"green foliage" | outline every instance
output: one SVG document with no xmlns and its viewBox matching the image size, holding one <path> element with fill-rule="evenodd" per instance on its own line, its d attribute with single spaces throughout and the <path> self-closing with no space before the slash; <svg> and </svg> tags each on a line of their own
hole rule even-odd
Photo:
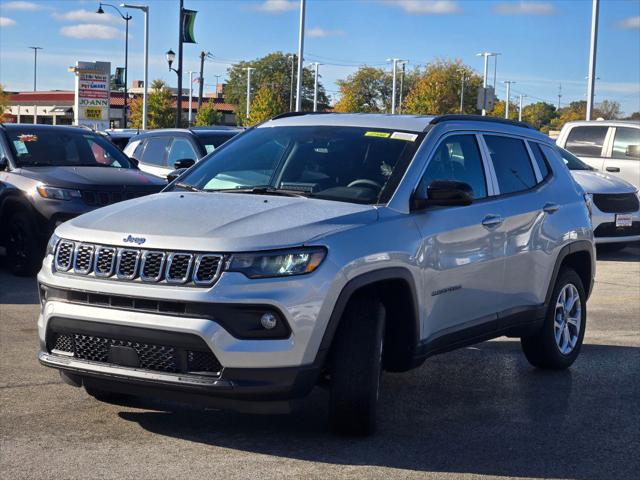
<svg viewBox="0 0 640 480">
<path fill-rule="evenodd" d="M 390 110 L 391 105 L 392 77 L 390 73 L 378 68 L 363 66 L 358 69 L 355 73 L 347 77 L 347 79 L 337 81 L 340 91 L 340 99 L 333 108 L 338 112 L 362 112 L 369 113 L 386 112 Z"/>
<path fill-rule="evenodd" d="M 274 116 L 285 112 L 288 110 L 288 106 L 283 103 L 282 99 L 277 90 L 265 85 L 259 88 L 251 104 L 250 116 L 249 117 L 245 124 L 249 126 L 257 124 Z"/>
<path fill-rule="evenodd" d="M 171 92 L 164 81 L 160 80 L 154 80 L 151 85 L 148 95 L 147 129 L 168 128 L 175 126 L 175 107 Z M 131 128 L 141 128 L 142 124 L 143 102 L 141 96 L 130 102 L 130 113 L 129 120 Z"/>
<path fill-rule="evenodd" d="M 264 86 L 271 88 L 279 98 L 279 103 L 286 106 L 289 110 L 292 73 L 292 61 L 287 54 L 280 52 L 274 52 L 250 62 L 239 62 L 228 69 L 227 74 L 228 80 L 225 90 L 225 100 L 230 103 L 238 105 L 237 116 L 239 123 L 247 122 L 244 117 L 246 101 L 247 75 L 246 67 L 254 68 L 251 75 L 251 86 L 253 93 Z M 302 109 L 306 111 L 312 110 L 313 103 L 314 75 L 313 70 L 304 67 L 303 72 L 302 99 Z M 322 83 L 319 80 L 318 91 L 318 110 L 326 109 L 329 105 L 329 101 Z M 293 55 L 294 75 L 294 91 L 295 86 L 297 63 L 297 56 Z"/>
<path fill-rule="evenodd" d="M 538 102 L 523 107 L 523 114 L 522 116 L 523 120 L 539 130 L 550 123 L 552 119 L 556 117 L 556 107 L 546 102 Z"/>
<path fill-rule="evenodd" d="M 214 108 L 214 102 L 212 101 L 210 102 L 204 103 L 198 111 L 195 118 L 194 126 L 204 126 L 217 125 L 222 124 L 223 120 L 223 113 L 219 111 Z"/>
<path fill-rule="evenodd" d="M 0 86 L 0 124 L 3 120 L 5 115 L 5 110 L 8 110 L 10 106 L 10 94 L 5 92 L 4 87 L 1 83 Z"/>
</svg>

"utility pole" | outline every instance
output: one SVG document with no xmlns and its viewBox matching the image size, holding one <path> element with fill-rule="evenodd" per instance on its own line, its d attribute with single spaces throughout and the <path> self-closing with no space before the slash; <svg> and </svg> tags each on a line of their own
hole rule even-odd
<svg viewBox="0 0 640 480">
<path fill-rule="evenodd" d="M 177 72 L 178 76 L 177 85 L 176 114 L 176 119 L 175 124 L 176 128 L 181 128 L 182 106 L 182 77 L 183 55 L 183 10 L 184 0 L 180 0 L 179 5 L 179 25 L 178 64 Z"/>
<path fill-rule="evenodd" d="M 305 0 L 300 0 L 300 19 L 299 34 L 298 57 L 297 82 L 296 95 L 296 111 L 302 111 L 302 95 L 303 73 L 304 45 L 305 16 L 305 8 L 306 4 Z"/>
<path fill-rule="evenodd" d="M 562 88 L 561 82 L 559 85 L 558 98 L 558 103 L 557 110 L 560 110 L 561 106 Z"/>
<path fill-rule="evenodd" d="M 393 65 L 392 72 L 392 97 L 391 114 L 395 114 L 396 112 L 396 85 L 397 67 L 397 63 L 399 59 L 395 58 L 392 59 Z"/>
<path fill-rule="evenodd" d="M 246 67 L 247 73 L 247 82 L 246 103 L 246 116 L 247 120 L 249 118 L 250 110 L 250 97 L 251 77 L 251 73 L 255 68 L 250 67 Z"/>
<path fill-rule="evenodd" d="M 291 64 L 291 69 L 290 90 L 290 96 L 289 111 L 292 112 L 294 107 L 293 101 L 294 95 L 294 80 L 295 76 L 294 67 L 294 62 L 295 58 L 294 55 L 289 55 L 287 58 L 290 60 Z"/>
<path fill-rule="evenodd" d="M 522 119 L 522 113 L 523 105 L 522 107 L 523 101 L 523 99 L 526 95 L 519 94 L 519 114 L 518 119 L 521 123 Z"/>
<path fill-rule="evenodd" d="M 598 26 L 599 8 L 599 0 L 592 0 L 592 11 L 591 34 L 590 43 L 589 66 L 588 91 L 587 97 L 586 120 L 591 120 L 593 111 L 594 99 L 594 91 L 596 71 L 596 61 L 597 39 Z"/>
<path fill-rule="evenodd" d="M 483 86 L 484 93 L 483 97 L 484 99 L 482 111 L 482 116 L 486 116 L 486 96 L 488 68 L 488 58 L 492 56 L 497 57 L 499 53 L 486 52 L 482 52 L 477 54 L 476 56 L 484 56 L 484 63 Z M 497 62 L 494 68 L 494 93 L 495 91 L 495 82 L 497 70 Z"/>
<path fill-rule="evenodd" d="M 316 112 L 317 110 L 318 88 L 318 68 L 320 64 L 318 62 L 314 62 L 314 88 L 313 107 L 313 111 Z"/>
<path fill-rule="evenodd" d="M 511 84 L 516 83 L 515 81 L 504 81 L 504 82 L 506 86 L 506 93 L 505 114 L 505 119 L 509 119 L 510 96 L 510 88 Z"/>
<path fill-rule="evenodd" d="M 403 88 L 405 73 L 406 61 L 399 62 L 401 63 L 402 69 L 400 79 L 400 84 L 399 101 L 398 103 L 399 107 L 398 109 L 399 113 L 402 113 Z"/>
<path fill-rule="evenodd" d="M 218 98 L 218 92 L 219 82 L 219 78 L 223 75 L 214 75 L 216 79 L 216 85 L 215 83 L 216 88 L 215 93 L 216 91 L 216 98 Z"/>
<path fill-rule="evenodd" d="M 200 109 L 202 104 L 203 96 L 204 79 L 203 75 L 204 67 L 204 62 L 207 55 L 209 55 L 209 52 L 201 51 L 200 56 L 200 62 L 199 83 L 198 106 L 198 112 Z"/>
<path fill-rule="evenodd" d="M 193 87 L 193 75 L 194 71 L 189 71 L 189 93 L 188 122 L 188 126 L 191 127 L 192 123 L 192 109 Z"/>
<path fill-rule="evenodd" d="M 37 86 L 37 51 L 44 48 L 36 46 L 31 46 L 30 49 L 33 49 L 34 53 L 34 71 L 33 90 L 35 93 Z"/>
<path fill-rule="evenodd" d="M 466 73 L 463 69 L 461 72 L 462 73 L 461 82 L 460 106 L 460 114 L 464 114 L 464 97 L 465 77 Z"/>
<path fill-rule="evenodd" d="M 497 59 L 500 54 L 501 53 L 495 53 L 494 56 L 494 75 L 493 82 L 494 92 L 496 91 L 496 87 L 497 71 Z"/>
</svg>

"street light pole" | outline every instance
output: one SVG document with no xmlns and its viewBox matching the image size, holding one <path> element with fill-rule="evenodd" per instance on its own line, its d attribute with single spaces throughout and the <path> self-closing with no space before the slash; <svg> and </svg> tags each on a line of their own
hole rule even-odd
<svg viewBox="0 0 640 480">
<path fill-rule="evenodd" d="M 293 111 L 293 99 L 294 93 L 293 95 L 294 87 L 294 76 L 295 78 L 294 69 L 294 62 L 295 58 L 292 54 L 287 57 L 291 62 L 291 69 L 290 90 L 290 97 L 289 112 Z"/>
<path fill-rule="evenodd" d="M 247 120 L 248 120 L 250 112 L 250 97 L 251 77 L 251 73 L 255 68 L 250 67 L 246 67 L 247 73 L 247 82 L 246 103 L 246 116 Z"/>
<path fill-rule="evenodd" d="M 190 79 L 189 88 L 189 99 L 188 122 L 188 126 L 191 127 L 192 123 L 192 109 L 193 87 L 193 75 L 194 71 L 189 71 L 189 81 Z"/>
<path fill-rule="evenodd" d="M 321 63 L 315 62 L 314 63 L 314 88 L 313 107 L 313 111 L 316 112 L 317 111 L 318 91 L 318 68 L 320 64 Z"/>
<path fill-rule="evenodd" d="M 486 116 L 486 92 L 487 86 L 488 64 L 488 58 L 492 56 L 496 56 L 500 54 L 498 53 L 487 52 L 477 53 L 476 57 L 477 56 L 484 56 L 484 64 L 483 85 L 483 89 L 484 93 L 483 96 L 483 100 L 482 116 Z M 497 67 L 497 62 L 494 71 L 494 93 L 495 91 L 495 82 Z"/>
<path fill-rule="evenodd" d="M 461 85 L 460 106 L 460 114 L 463 114 L 464 110 L 464 94 L 465 80 L 465 76 L 466 72 L 462 69 Z"/>
<path fill-rule="evenodd" d="M 518 119 L 521 123 L 522 119 L 522 110 L 523 98 L 525 95 L 520 94 L 519 97 L 519 114 Z"/>
<path fill-rule="evenodd" d="M 176 72 L 178 76 L 177 84 L 176 119 L 176 128 L 181 128 L 182 106 L 182 83 L 183 49 L 183 10 L 184 0 L 179 0 L 179 35 L 178 58 L 178 67 Z"/>
<path fill-rule="evenodd" d="M 404 91 L 404 81 L 407 61 L 402 61 L 398 63 L 402 66 L 402 69 L 400 79 L 400 87 L 398 105 L 398 109 L 399 113 L 402 113 L 403 89 Z"/>
<path fill-rule="evenodd" d="M 107 6 L 113 8 L 125 22 L 125 61 L 123 101 L 123 128 L 127 128 L 127 106 L 128 94 L 127 90 L 128 78 L 128 41 L 129 21 L 133 18 L 128 13 L 125 15 L 114 5 L 106 3 L 100 3 L 96 14 L 104 14 L 103 6 Z"/>
<path fill-rule="evenodd" d="M 509 119 L 510 96 L 510 87 L 512 83 L 517 83 L 514 81 L 504 81 L 504 82 L 506 86 L 506 94 L 505 115 L 505 119 Z"/>
<path fill-rule="evenodd" d="M 395 114 L 396 112 L 396 86 L 397 66 L 398 59 L 394 58 L 392 59 L 393 65 L 392 72 L 393 70 L 392 79 L 392 97 L 391 114 Z"/>
<path fill-rule="evenodd" d="M 599 0 L 592 0 L 592 12 L 591 33 L 590 42 L 589 65 L 589 71 L 587 97 L 586 120 L 591 120 L 593 111 L 594 99 L 594 93 L 596 69 L 596 61 L 597 39 L 598 28 L 599 6 Z"/>
<path fill-rule="evenodd" d="M 148 55 L 149 33 L 149 7 L 145 5 L 129 4 L 123 4 L 125 3 L 119 5 L 124 8 L 142 10 L 144 14 L 144 56 L 143 99 L 142 130 L 147 129 L 148 105 L 147 101 L 148 95 Z"/>
<path fill-rule="evenodd" d="M 306 0 L 300 0 L 300 17 L 299 34 L 298 57 L 297 79 L 296 96 L 296 111 L 302 111 L 302 95 L 303 73 L 304 45 L 305 16 Z"/>
<path fill-rule="evenodd" d="M 33 89 L 34 93 L 36 91 L 37 83 L 37 51 L 44 48 L 36 46 L 32 46 L 28 48 L 35 50 L 34 51 L 34 72 Z"/>
</svg>

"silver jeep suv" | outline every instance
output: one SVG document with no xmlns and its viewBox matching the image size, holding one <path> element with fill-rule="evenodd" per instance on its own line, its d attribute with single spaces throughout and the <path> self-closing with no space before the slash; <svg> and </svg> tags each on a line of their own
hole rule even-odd
<svg viewBox="0 0 640 480">
<path fill-rule="evenodd" d="M 307 395 L 315 385 L 329 388 L 330 422 L 335 430 L 364 434 L 374 431 L 381 371 L 400 372 L 417 367 L 429 356 L 503 335 L 520 337 L 526 358 L 536 367 L 558 369 L 570 367 L 579 353 L 586 327 L 586 305 L 595 272 L 593 237 L 587 203 L 549 138 L 523 124 L 481 117 L 452 115 L 436 117 L 345 114 L 285 114 L 242 133 L 181 175 L 161 193 L 103 208 L 60 225 L 51 239 L 38 279 L 42 306 L 39 322 L 40 363 L 60 370 L 64 380 L 103 400 L 117 394 L 166 397 L 244 411 L 287 411 L 294 399 Z"/>
</svg>

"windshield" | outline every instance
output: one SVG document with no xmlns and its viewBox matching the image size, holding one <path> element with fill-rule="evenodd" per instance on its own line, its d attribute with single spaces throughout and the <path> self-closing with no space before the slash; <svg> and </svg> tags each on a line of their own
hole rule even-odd
<svg viewBox="0 0 640 480">
<path fill-rule="evenodd" d="M 562 148 L 558 147 L 558 149 L 565 164 L 571 170 L 593 170 L 593 168 L 588 165 L 572 154 L 566 150 Z"/>
<path fill-rule="evenodd" d="M 131 164 L 127 158 L 119 149 L 106 139 L 89 131 L 80 128 L 76 131 L 52 129 L 27 128 L 8 129 L 7 133 L 10 145 L 16 160 L 18 167 L 37 166 L 88 166 L 103 167 L 132 168 Z"/>
<path fill-rule="evenodd" d="M 347 202 L 371 204 L 385 203 L 390 199 L 412 158 L 423 136 L 413 133 L 350 127 L 315 126 L 311 127 L 265 127 L 253 129 L 199 163 L 181 179 L 181 184 L 188 184 L 200 190 L 212 191 L 262 188 L 272 190 L 293 191 L 306 196 Z"/>
<path fill-rule="evenodd" d="M 232 132 L 234 133 L 214 134 L 200 134 L 196 135 L 196 137 L 204 148 L 207 154 L 211 153 L 217 148 L 237 134 L 239 132 Z"/>
</svg>

